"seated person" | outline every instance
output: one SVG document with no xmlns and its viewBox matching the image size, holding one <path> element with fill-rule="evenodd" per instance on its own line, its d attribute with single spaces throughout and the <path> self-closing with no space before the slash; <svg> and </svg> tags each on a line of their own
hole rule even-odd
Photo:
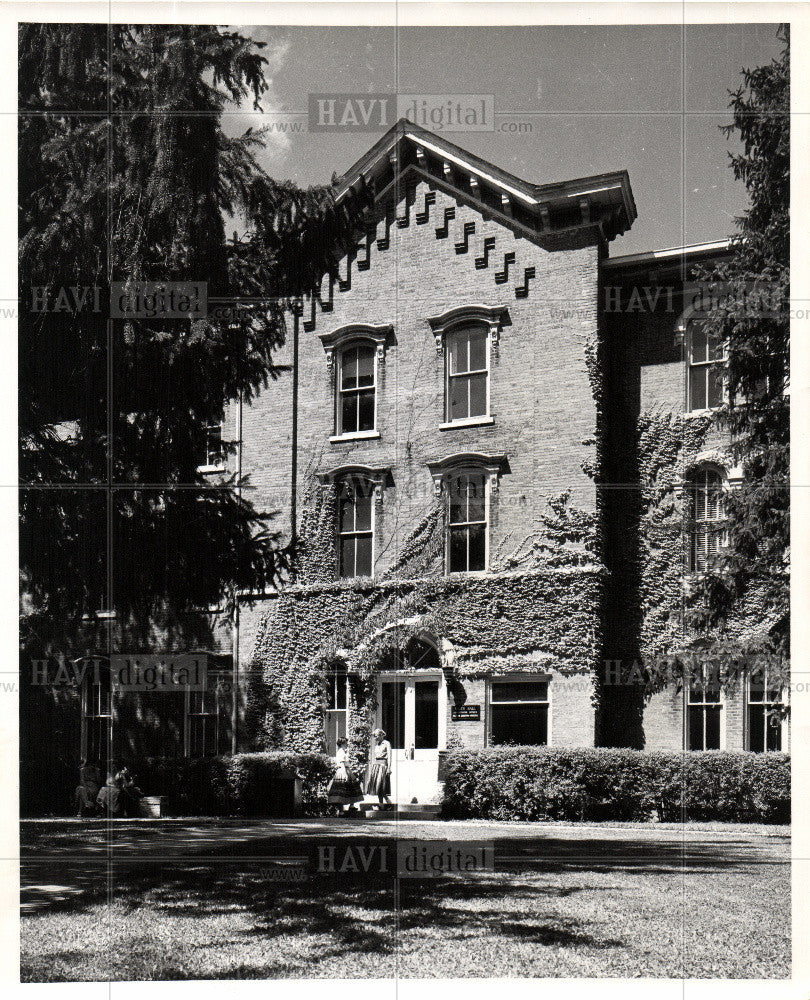
<svg viewBox="0 0 810 1000">
<path fill-rule="evenodd" d="M 128 817 L 137 817 L 140 813 L 139 805 L 140 799 L 144 796 L 142 792 L 135 783 L 135 778 L 126 766 L 118 774 L 116 778 L 121 780 L 121 787 L 123 795 L 125 812 Z"/>
<path fill-rule="evenodd" d="M 109 774 L 106 783 L 101 789 L 97 797 L 97 802 L 102 814 L 113 818 L 122 818 L 126 816 L 126 804 L 121 779 L 118 775 Z"/>
<path fill-rule="evenodd" d="M 97 764 L 82 759 L 80 769 L 80 781 L 74 793 L 74 804 L 77 817 L 95 816 L 97 812 L 96 800 L 101 786 L 101 773 Z"/>
</svg>

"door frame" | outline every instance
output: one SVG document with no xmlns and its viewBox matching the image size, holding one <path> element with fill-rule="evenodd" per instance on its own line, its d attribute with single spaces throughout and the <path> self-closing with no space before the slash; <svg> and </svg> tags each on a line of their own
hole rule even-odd
<svg viewBox="0 0 810 1000">
<path fill-rule="evenodd" d="M 375 713 L 375 728 L 381 727 L 382 697 L 382 682 L 405 683 L 405 718 L 404 747 L 400 750 L 392 749 L 392 759 L 400 763 L 410 759 L 407 755 L 411 745 L 415 743 L 415 683 L 421 680 L 438 680 L 438 722 L 437 747 L 433 749 L 415 750 L 415 759 L 433 759 L 429 755 L 436 755 L 447 747 L 447 703 L 448 693 L 445 672 L 441 669 L 386 671 L 378 673 L 376 684 L 377 703 Z M 373 747 L 369 746 L 370 760 Z"/>
</svg>

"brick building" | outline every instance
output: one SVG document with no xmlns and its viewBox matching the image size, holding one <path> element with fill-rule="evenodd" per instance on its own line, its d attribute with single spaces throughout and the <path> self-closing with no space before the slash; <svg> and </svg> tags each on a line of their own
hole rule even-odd
<svg viewBox="0 0 810 1000">
<path fill-rule="evenodd" d="M 400 798 L 434 794 L 442 749 L 517 743 L 581 746 L 612 743 L 664 749 L 786 749 L 785 723 L 773 724 L 767 705 L 781 694 L 739 681 L 721 689 L 686 682 L 630 684 L 615 664 L 649 664 L 692 647 L 681 613 L 684 589 L 721 542 L 722 494 L 739 476 L 710 417 L 722 398 L 722 354 L 701 335 L 691 283 L 695 267 L 727 252 L 723 243 L 610 259 L 610 242 L 631 227 L 637 212 L 626 171 L 541 186 L 528 183 L 407 122 L 399 123 L 344 175 L 341 190 L 373 184 L 375 207 L 364 236 L 291 321 L 282 376 L 260 400 L 229 415 L 223 433 L 240 439 L 239 460 L 257 508 L 280 510 L 280 522 L 299 544 L 294 578 L 278 593 L 243 602 L 235 635 L 236 668 L 245 698 L 244 737 L 258 746 L 332 750 L 337 734 L 347 734 L 359 765 L 366 761 L 369 728 L 382 724 L 394 743 Z M 754 607 L 731 630 L 745 643 L 770 626 Z"/>
<path fill-rule="evenodd" d="M 722 399 L 722 353 L 701 334 L 694 270 L 728 252 L 725 242 L 610 258 L 610 241 L 631 227 L 637 212 L 626 171 L 537 186 L 514 176 L 403 120 L 343 175 L 341 191 L 371 185 L 375 199 L 357 243 L 290 319 L 277 379 L 250 405 L 232 405 L 211 435 L 203 465 L 214 482 L 226 470 L 248 477 L 243 491 L 256 509 L 277 512 L 273 523 L 296 548 L 290 578 L 274 593 L 242 595 L 234 619 L 211 644 L 218 682 L 175 699 L 162 698 L 112 706 L 110 693 L 89 680 L 58 723 L 85 756 L 115 744 L 123 760 L 156 754 L 192 756 L 254 749 L 333 750 L 337 736 L 346 735 L 357 767 L 368 760 L 371 729 L 381 724 L 394 745 L 396 798 L 426 801 L 438 795 L 443 750 L 514 743 L 570 747 L 620 745 L 660 749 L 787 750 L 787 724 L 770 711 L 785 696 L 775 681 L 754 684 L 744 672 L 721 687 L 677 675 L 705 638 L 688 634 L 682 612 L 694 576 L 722 542 L 722 494 L 740 478 L 711 414 Z M 728 628 L 740 645 L 755 643 L 781 624 L 753 601 Z M 218 439 L 236 442 L 231 470 L 222 469 Z"/>
</svg>

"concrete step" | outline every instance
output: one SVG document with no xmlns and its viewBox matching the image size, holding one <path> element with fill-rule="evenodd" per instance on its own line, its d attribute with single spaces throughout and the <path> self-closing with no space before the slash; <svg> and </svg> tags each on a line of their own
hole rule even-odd
<svg viewBox="0 0 810 1000">
<path fill-rule="evenodd" d="M 389 809 L 380 809 L 378 803 L 366 801 L 357 805 L 358 809 L 365 813 L 366 819 L 394 820 L 437 820 L 441 805 L 433 803 L 394 803 Z"/>
</svg>

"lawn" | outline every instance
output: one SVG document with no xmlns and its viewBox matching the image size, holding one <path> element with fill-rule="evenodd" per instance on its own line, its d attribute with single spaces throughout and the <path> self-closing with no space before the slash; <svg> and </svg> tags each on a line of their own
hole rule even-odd
<svg viewBox="0 0 810 1000">
<path fill-rule="evenodd" d="M 741 837 L 732 842 L 706 839 L 686 851 L 683 844 L 634 840 L 632 831 L 622 831 L 623 839 L 564 840 L 545 837 L 496 838 L 496 871 L 471 876 L 448 876 L 430 881 L 401 879 L 379 874 L 320 874 L 312 869 L 303 883 L 278 883 L 268 878 L 268 853 L 291 854 L 290 845 L 263 837 L 217 855 L 207 842 L 204 856 L 131 857 L 113 861 L 66 856 L 49 875 L 46 857 L 33 858 L 24 879 L 30 885 L 28 910 L 22 916 L 22 979 L 26 981 L 324 977 L 674 977 L 781 978 L 790 976 L 790 871 L 785 843 Z"/>
</svg>

